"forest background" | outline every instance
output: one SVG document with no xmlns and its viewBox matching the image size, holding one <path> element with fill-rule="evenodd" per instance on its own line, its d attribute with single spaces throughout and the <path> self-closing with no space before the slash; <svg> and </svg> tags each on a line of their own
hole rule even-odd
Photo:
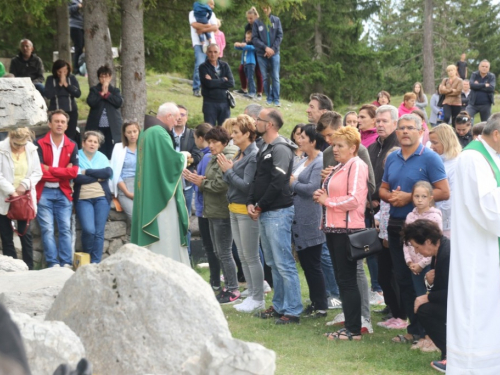
<svg viewBox="0 0 500 375">
<path fill-rule="evenodd" d="M 337 105 L 353 105 L 372 101 L 380 90 L 386 90 L 395 96 L 410 91 L 415 81 L 423 82 L 426 93 L 431 94 L 444 75 L 446 66 L 458 62 L 461 53 L 466 52 L 470 73 L 476 69 L 480 60 L 487 59 L 491 62 L 491 71 L 496 74 L 500 71 L 500 56 L 497 52 L 500 41 L 500 9 L 497 1 L 481 0 L 390 0 L 382 1 L 332 0 L 276 0 L 271 2 L 274 14 L 280 17 L 284 32 L 281 54 L 281 84 L 282 96 L 290 100 L 305 101 L 311 92 L 323 92 L 332 98 Z M 191 78 L 193 69 L 193 59 L 188 18 L 193 2 L 188 0 L 97 0 L 106 6 L 108 24 L 113 46 L 119 47 L 124 29 L 124 15 L 131 4 L 143 8 L 145 70 Z M 18 53 L 19 41 L 25 37 L 33 41 L 37 53 L 44 61 L 46 70 L 50 71 L 53 51 L 57 50 L 59 37 L 58 22 L 67 2 L 59 0 L 7 0 L 0 3 L 0 57 L 11 57 Z M 225 33 L 227 44 L 224 57 L 235 73 L 240 62 L 240 52 L 233 49 L 233 43 L 244 39 L 245 12 L 254 4 L 261 13 L 262 0 L 216 0 L 215 14 L 222 20 L 221 30 Z M 136 16 L 134 23 L 141 22 Z"/>
</svg>

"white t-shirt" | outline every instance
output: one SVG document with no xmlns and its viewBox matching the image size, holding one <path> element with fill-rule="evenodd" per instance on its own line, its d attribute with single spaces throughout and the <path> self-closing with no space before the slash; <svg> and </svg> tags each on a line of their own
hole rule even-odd
<svg viewBox="0 0 500 375">
<path fill-rule="evenodd" d="M 200 41 L 199 36 L 197 33 L 195 28 L 191 26 L 190 28 L 191 30 L 191 35 L 192 43 L 193 47 L 197 45 L 201 45 L 202 44 Z M 190 11 L 189 16 L 189 24 L 191 25 L 196 22 L 197 22 L 196 19 L 194 15 L 194 11 Z M 208 19 L 210 25 L 217 25 L 217 19 L 214 12 L 212 15 L 209 20 Z M 215 33 L 211 32 L 211 37 L 212 43 L 215 43 L 215 39 L 214 34 Z M 208 41 L 205 41 L 205 44 L 208 44 Z"/>
</svg>

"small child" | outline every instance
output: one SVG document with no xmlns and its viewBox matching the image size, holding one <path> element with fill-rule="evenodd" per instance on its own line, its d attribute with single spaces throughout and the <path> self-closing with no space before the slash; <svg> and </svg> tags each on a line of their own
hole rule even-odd
<svg viewBox="0 0 500 375">
<path fill-rule="evenodd" d="M 405 223 L 409 224 L 419 219 L 426 219 L 437 223 L 442 231 L 442 215 L 440 210 L 434 207 L 433 193 L 433 189 L 430 183 L 426 181 L 418 181 L 414 186 L 412 192 L 412 200 L 415 207 L 413 211 L 408 214 Z M 403 248 L 405 260 L 412 273 L 412 279 L 417 297 L 427 293 L 424 278 L 425 274 L 429 271 L 430 267 L 431 257 L 424 257 L 420 254 L 415 252 L 413 246 L 405 244 Z"/>
<path fill-rule="evenodd" d="M 476 124 L 472 127 L 473 139 L 474 140 L 482 139 L 481 138 L 482 132 L 486 123 L 487 122 L 481 122 Z"/>
<path fill-rule="evenodd" d="M 237 50 L 242 50 L 241 64 L 244 66 L 245 75 L 247 79 L 248 85 L 248 93 L 243 96 L 252 99 L 256 96 L 256 88 L 254 78 L 256 62 L 255 49 L 252 43 L 252 31 L 247 31 L 245 34 L 245 39 L 246 43 L 235 43 L 234 46 Z"/>
<path fill-rule="evenodd" d="M 218 45 L 220 50 L 220 54 L 219 57 L 222 58 L 223 58 L 223 52 L 226 46 L 225 34 L 220 30 L 221 26 L 221 20 L 219 19 L 217 19 L 217 23 L 218 29 L 214 34 L 216 44 Z"/>
<path fill-rule="evenodd" d="M 200 1 L 194 2 L 193 7 L 194 16 L 197 22 L 203 24 L 208 24 L 211 17 L 213 13 L 213 9 L 215 5 L 214 0 L 209 0 L 207 1 Z M 210 45 L 212 41 L 211 33 L 204 33 L 199 35 L 200 41 L 203 45 L 205 41 L 205 37 Z"/>
</svg>

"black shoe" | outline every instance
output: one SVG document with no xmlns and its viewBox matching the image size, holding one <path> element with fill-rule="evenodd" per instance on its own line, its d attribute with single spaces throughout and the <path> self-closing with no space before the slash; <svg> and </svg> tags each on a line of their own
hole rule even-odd
<svg viewBox="0 0 500 375">
<path fill-rule="evenodd" d="M 262 311 L 256 313 L 254 316 L 263 319 L 276 318 L 280 318 L 284 315 L 283 314 L 279 314 L 274 308 L 275 307 L 271 306 L 266 310 Z"/>
<path fill-rule="evenodd" d="M 312 315 L 310 314 L 314 313 L 315 309 L 313 304 L 309 304 L 303 311 L 302 314 L 307 316 L 308 315 Z"/>
<path fill-rule="evenodd" d="M 241 89 L 237 90 L 236 90 L 233 92 L 240 94 L 247 94 L 247 91 L 245 91 Z"/>
<path fill-rule="evenodd" d="M 381 320 L 384 321 L 386 321 L 393 318 L 393 314 L 392 313 L 388 313 L 388 314 L 384 316 Z"/>
<path fill-rule="evenodd" d="M 299 324 L 300 322 L 300 318 L 298 317 L 286 315 L 283 315 L 283 316 L 275 321 L 275 324 L 278 325 L 295 324 Z"/>
<path fill-rule="evenodd" d="M 374 313 L 385 314 L 387 314 L 391 312 L 389 307 L 387 306 L 383 309 L 373 310 Z"/>
</svg>

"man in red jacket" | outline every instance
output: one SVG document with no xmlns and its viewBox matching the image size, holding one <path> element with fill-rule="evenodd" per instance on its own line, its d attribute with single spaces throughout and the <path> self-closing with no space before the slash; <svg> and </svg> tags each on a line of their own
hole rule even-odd
<svg viewBox="0 0 500 375">
<path fill-rule="evenodd" d="M 69 181 L 76 178 L 79 168 L 78 151 L 77 144 L 64 135 L 68 125 L 69 115 L 61 109 L 49 113 L 49 124 L 50 132 L 36 141 L 43 174 L 42 180 L 36 185 L 38 204 L 38 210 L 37 219 L 41 229 L 46 262 L 49 267 L 72 267 L 72 241 L 70 224 L 72 211 L 72 189 Z M 54 218 L 57 223 L 59 242 L 57 247 L 54 234 Z"/>
</svg>

